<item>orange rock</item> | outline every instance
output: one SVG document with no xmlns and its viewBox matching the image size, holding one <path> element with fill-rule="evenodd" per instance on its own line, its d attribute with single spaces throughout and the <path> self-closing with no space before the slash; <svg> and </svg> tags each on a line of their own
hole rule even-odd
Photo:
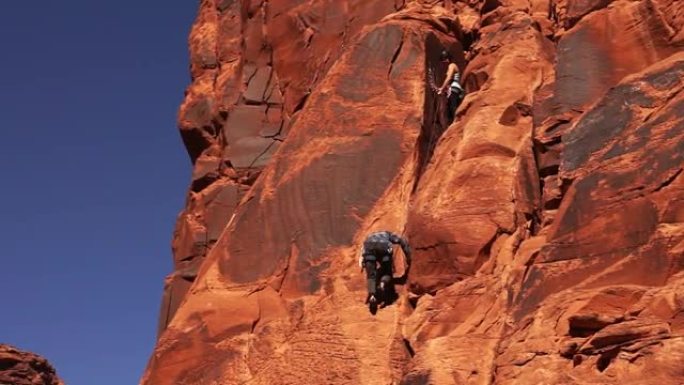
<svg viewBox="0 0 684 385">
<path fill-rule="evenodd" d="M 64 385 L 57 375 L 55 370 L 44 358 L 32 353 L 21 351 L 11 346 L 4 344 L 0 344 L 0 384 L 23 385 Z"/>
<path fill-rule="evenodd" d="M 683 2 L 672 0 L 626 0 L 310 1 L 242 1 L 204 0 L 190 36 L 192 81 L 179 113 L 180 128 L 194 167 L 186 208 L 179 216 L 173 242 L 175 270 L 166 280 L 158 342 L 141 385 L 226 384 L 679 384 L 684 353 L 684 159 Z M 406 235 L 413 249 L 413 264 L 408 271 L 399 257 L 394 265 L 398 300 L 372 314 L 365 303 L 365 278 L 355 265 L 364 235 L 382 228 Z M 443 49 L 450 51 L 461 71 L 467 93 L 454 122 L 447 121 L 446 102 L 431 87 L 442 82 L 445 65 L 437 60 Z"/>
</svg>

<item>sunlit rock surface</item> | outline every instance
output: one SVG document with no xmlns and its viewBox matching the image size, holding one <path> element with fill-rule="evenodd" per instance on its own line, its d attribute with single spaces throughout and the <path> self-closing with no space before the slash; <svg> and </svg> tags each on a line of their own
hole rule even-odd
<svg viewBox="0 0 684 385">
<path fill-rule="evenodd" d="M 141 384 L 655 384 L 680 384 L 684 375 L 684 93 L 684 2 L 673 0 L 527 0 L 405 1 L 203 0 L 190 39 L 192 81 L 179 112 L 180 130 L 194 167 L 186 208 L 179 216 L 173 241 L 175 270 L 167 279 L 161 309 L 158 342 Z M 404 234 L 412 245 L 414 262 L 406 282 L 396 286 L 400 299 L 373 315 L 365 304 L 365 280 L 355 263 L 364 234 L 380 228 Z M 453 123 L 447 122 L 444 101 L 430 86 L 443 80 L 445 65 L 437 60 L 442 49 L 450 51 L 461 70 L 467 94 Z M 397 260 L 395 276 L 402 275 L 406 267 Z"/>
<path fill-rule="evenodd" d="M 19 350 L 12 346 L 4 344 L 0 344 L 0 384 L 15 385 L 64 385 L 57 375 L 55 370 L 46 359 L 35 354 Z"/>
</svg>

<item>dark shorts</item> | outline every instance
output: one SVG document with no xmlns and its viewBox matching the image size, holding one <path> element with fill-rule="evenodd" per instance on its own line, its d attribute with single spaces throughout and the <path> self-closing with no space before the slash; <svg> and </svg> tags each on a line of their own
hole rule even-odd
<svg viewBox="0 0 684 385">
<path fill-rule="evenodd" d="M 391 280 L 393 267 L 392 262 L 392 254 L 384 254 L 380 255 L 366 254 L 364 257 L 364 264 L 366 272 L 368 284 L 368 290 L 369 294 L 375 294 L 378 275 L 382 278 L 384 276 L 389 276 Z"/>
<path fill-rule="evenodd" d="M 450 95 L 448 99 L 448 109 L 449 107 L 448 115 L 450 120 L 454 120 L 456 110 L 460 104 L 465 95 L 465 91 L 461 89 L 456 87 L 452 87 Z"/>
</svg>

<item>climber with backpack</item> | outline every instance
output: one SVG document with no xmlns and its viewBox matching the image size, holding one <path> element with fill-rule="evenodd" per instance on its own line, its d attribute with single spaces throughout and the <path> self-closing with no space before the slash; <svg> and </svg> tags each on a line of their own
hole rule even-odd
<svg viewBox="0 0 684 385">
<path fill-rule="evenodd" d="M 447 64 L 446 75 L 442 86 L 437 89 L 437 94 L 440 95 L 446 93 L 448 101 L 448 114 L 449 122 L 451 122 L 455 119 L 456 110 L 465 96 L 465 91 L 460 82 L 460 73 L 457 64 L 452 61 L 451 56 L 445 49 L 440 55 L 440 62 Z"/>
<path fill-rule="evenodd" d="M 395 234 L 388 231 L 380 231 L 369 234 L 363 243 L 363 247 L 358 262 L 359 266 L 366 271 L 368 290 L 367 302 L 374 306 L 381 302 L 386 305 L 390 302 L 389 294 L 392 290 L 391 286 L 393 273 L 393 245 L 399 244 L 401 247 L 406 259 L 406 268 L 410 267 L 411 258 L 410 249 L 407 241 L 403 238 Z M 383 298 L 378 298 L 377 291 L 378 286 L 380 288 Z M 379 275 L 380 282 L 377 281 Z"/>
</svg>

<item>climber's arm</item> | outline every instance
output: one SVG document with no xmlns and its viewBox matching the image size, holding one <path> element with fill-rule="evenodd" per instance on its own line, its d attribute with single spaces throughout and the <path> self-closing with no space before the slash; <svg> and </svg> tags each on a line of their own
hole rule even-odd
<svg viewBox="0 0 684 385">
<path fill-rule="evenodd" d="M 390 241 L 394 244 L 399 244 L 401 247 L 404 254 L 406 258 L 407 265 L 410 265 L 411 261 L 411 251 L 408 243 L 407 240 L 395 234 L 390 233 Z"/>
<path fill-rule="evenodd" d="M 361 252 L 359 256 L 358 263 L 359 267 L 363 269 L 364 265 L 364 261 L 365 247 L 362 247 Z"/>
</svg>

